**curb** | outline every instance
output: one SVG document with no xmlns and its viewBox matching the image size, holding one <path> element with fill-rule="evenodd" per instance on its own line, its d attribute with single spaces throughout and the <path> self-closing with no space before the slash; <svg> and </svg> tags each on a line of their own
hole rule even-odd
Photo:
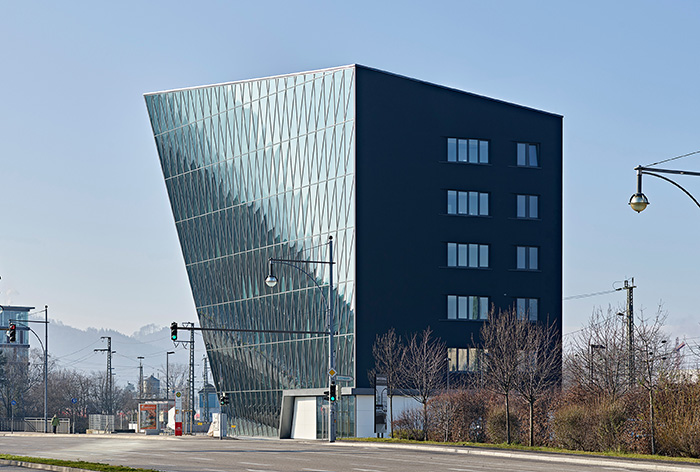
<svg viewBox="0 0 700 472">
<path fill-rule="evenodd" d="M 591 457 L 581 456 L 574 456 L 566 454 L 555 454 L 544 452 L 531 452 L 490 450 L 465 447 L 417 445 L 409 444 L 388 444 L 369 442 L 338 441 L 332 445 L 353 446 L 360 446 L 382 448 L 406 449 L 430 452 L 445 452 L 472 455 L 477 455 L 556 463 L 564 463 L 605 467 L 627 467 L 635 470 L 681 472 L 697 471 L 699 464 L 679 464 L 664 462 L 649 461 L 642 459 L 628 459 L 606 458 L 595 456 Z"/>
<path fill-rule="evenodd" d="M 85 472 L 86 469 L 72 468 L 74 467 L 59 466 L 30 462 L 10 460 L 0 459 L 0 465 L 20 467 L 33 469 L 53 471 L 54 472 Z"/>
</svg>

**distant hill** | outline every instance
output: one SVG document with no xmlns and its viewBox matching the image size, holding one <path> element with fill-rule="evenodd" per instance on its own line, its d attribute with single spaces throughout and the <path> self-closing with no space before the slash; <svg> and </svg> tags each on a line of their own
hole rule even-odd
<svg viewBox="0 0 700 472">
<path fill-rule="evenodd" d="M 105 372 L 107 365 L 107 352 L 94 352 L 94 349 L 107 349 L 107 340 L 103 336 L 111 336 L 112 360 L 112 367 L 115 374 L 115 385 L 125 386 L 129 382 L 137 386 L 139 374 L 139 356 L 145 357 L 142 361 L 144 378 L 153 375 L 157 378 L 164 379 L 166 352 L 175 351 L 169 358 L 170 369 L 185 368 L 189 365 L 189 351 L 186 345 L 175 346 L 171 340 L 169 327 L 164 327 L 151 324 L 142 327 L 131 335 L 126 335 L 113 330 L 92 328 L 82 329 L 72 327 L 54 319 L 49 319 L 49 343 L 48 350 L 50 358 L 57 362 L 59 368 L 71 369 L 87 373 L 92 372 Z M 195 379 L 197 383 L 202 382 L 202 374 L 204 350 L 201 336 L 197 335 L 195 339 Z M 32 334 L 30 338 L 30 348 L 41 351 L 40 344 Z M 40 324 L 32 327 L 44 343 L 44 329 Z M 190 335 L 183 333 L 187 340 Z"/>
</svg>

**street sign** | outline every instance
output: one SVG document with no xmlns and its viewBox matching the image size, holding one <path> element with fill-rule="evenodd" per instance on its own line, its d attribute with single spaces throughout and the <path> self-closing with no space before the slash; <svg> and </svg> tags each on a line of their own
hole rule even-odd
<svg viewBox="0 0 700 472">
<path fill-rule="evenodd" d="M 12 400 L 11 403 L 12 406 L 16 406 L 17 404 L 18 403 L 14 400 Z"/>
<path fill-rule="evenodd" d="M 76 398 L 72 398 L 71 401 L 71 403 L 75 404 L 76 402 L 77 404 L 77 400 Z"/>
<path fill-rule="evenodd" d="M 332 377 L 336 376 L 337 372 L 336 370 L 335 372 L 335 370 L 331 368 L 330 370 L 329 368 L 328 375 Z"/>
<path fill-rule="evenodd" d="M 354 378 L 351 376 L 349 376 L 337 375 L 336 378 L 339 381 L 352 381 Z"/>
</svg>

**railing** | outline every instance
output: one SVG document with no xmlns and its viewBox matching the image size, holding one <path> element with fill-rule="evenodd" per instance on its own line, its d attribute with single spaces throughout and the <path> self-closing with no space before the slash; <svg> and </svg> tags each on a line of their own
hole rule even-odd
<svg viewBox="0 0 700 472">
<path fill-rule="evenodd" d="M 29 432 L 44 432 L 44 418 L 0 418 L 0 431 Z M 57 433 L 64 434 L 70 434 L 70 418 L 59 418 L 59 424 L 57 427 Z M 53 431 L 50 418 L 47 422 L 47 426 L 46 431 L 51 432 Z"/>
</svg>

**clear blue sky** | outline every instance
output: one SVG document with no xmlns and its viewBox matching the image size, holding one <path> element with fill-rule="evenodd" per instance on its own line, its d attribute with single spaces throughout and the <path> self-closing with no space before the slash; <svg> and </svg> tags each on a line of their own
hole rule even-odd
<svg viewBox="0 0 700 472">
<path fill-rule="evenodd" d="M 681 192 L 665 182 L 648 178 L 644 188 L 653 205 L 638 216 L 626 204 L 636 185 L 633 167 L 700 149 L 700 27 L 700 1 L 636 1 L 540 2 L 507 1 L 381 2 L 236 1 L 4 2 L 0 11 L 0 90 L 2 94 L 0 125 L 0 302 L 50 308 L 50 315 L 76 327 L 106 327 L 129 333 L 148 323 L 194 320 L 194 307 L 142 94 L 159 90 L 223 82 L 356 63 L 564 115 L 564 296 L 609 290 L 615 281 L 636 277 L 636 305 L 652 313 L 660 300 L 668 311 L 671 335 L 700 337 L 698 291 L 700 210 Z M 623 303 L 623 291 L 564 303 L 565 332 L 580 328 L 594 306 Z M 700 155 L 673 162 L 672 168 L 700 170 Z M 678 180 L 700 198 L 700 177 Z"/>
</svg>

